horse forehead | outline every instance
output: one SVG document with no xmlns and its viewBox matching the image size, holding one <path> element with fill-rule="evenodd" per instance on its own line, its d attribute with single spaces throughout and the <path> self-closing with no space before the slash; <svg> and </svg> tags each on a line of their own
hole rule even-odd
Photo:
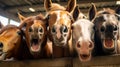
<svg viewBox="0 0 120 67">
<path fill-rule="evenodd" d="M 32 26 L 33 27 L 39 27 L 43 25 L 42 23 L 44 22 L 40 20 L 34 20 Z"/>
<path fill-rule="evenodd" d="M 62 24 L 69 25 L 70 22 L 71 24 L 70 20 L 70 16 L 68 12 L 64 11 L 57 11 L 56 14 L 56 24 Z"/>
<path fill-rule="evenodd" d="M 18 34 L 16 32 L 20 30 L 15 28 L 13 29 L 8 29 L 3 32 L 0 34 L 0 38 L 3 37 L 4 39 L 4 36 L 8 38 L 15 36 L 15 34 Z"/>
<path fill-rule="evenodd" d="M 117 20 L 118 21 L 116 17 L 114 16 L 116 15 L 104 14 L 103 17 L 106 22 L 106 23 L 102 23 L 105 24 L 106 24 L 108 22 L 110 24 L 117 24 Z"/>
<path fill-rule="evenodd" d="M 90 39 L 91 32 L 93 32 L 93 28 L 91 28 L 95 25 L 93 23 L 85 19 L 81 19 L 79 20 L 74 23 L 77 31 L 78 29 L 79 31 L 82 35 L 81 37 L 83 37 L 85 39 Z M 77 33 L 77 32 L 76 31 L 76 33 Z"/>
</svg>

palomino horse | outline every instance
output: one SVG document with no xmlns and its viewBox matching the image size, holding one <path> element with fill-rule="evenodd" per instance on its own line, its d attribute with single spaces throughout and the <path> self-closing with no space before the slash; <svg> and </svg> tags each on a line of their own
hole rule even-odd
<svg viewBox="0 0 120 67">
<path fill-rule="evenodd" d="M 119 32 L 119 28 L 118 24 L 119 26 L 119 21 L 118 16 L 115 12 L 115 11 L 109 8 L 104 8 L 103 10 L 96 12 L 96 8 L 94 4 L 92 5 L 94 6 L 92 10 L 91 8 L 91 14 L 90 12 L 91 18 L 92 20 L 93 18 L 93 22 L 95 25 L 94 30 L 95 28 L 95 39 L 94 37 L 95 41 L 95 51 L 97 52 L 94 52 L 98 55 L 103 55 L 117 53 L 117 45 L 118 47 L 117 40 L 119 39 L 119 35 L 118 34 Z"/>
<path fill-rule="evenodd" d="M 22 32 L 19 28 L 19 27 L 12 25 L 8 25 L 4 27 L 3 27 L 0 32 L 0 60 L 3 60 L 8 59 L 12 57 L 19 60 L 23 59 L 27 58 L 25 59 L 29 58 L 30 60 L 30 56 L 28 50 L 29 49 L 24 48 L 26 49 L 23 48 L 27 46 L 25 46 L 25 41 L 23 44 L 22 33 Z M 24 55 L 27 54 L 26 56 Z"/>
<path fill-rule="evenodd" d="M 47 14 L 46 19 L 49 27 L 49 31 L 48 36 L 49 34 L 49 39 L 52 41 L 53 45 L 53 57 L 58 57 L 69 56 L 70 54 L 69 49 L 70 51 L 69 47 L 71 47 L 70 44 L 72 44 L 70 40 L 72 40 L 71 37 L 71 26 L 73 22 L 73 17 L 72 19 L 71 13 L 74 9 L 74 8 L 76 5 L 76 0 L 69 0 L 69 2 L 67 6 L 67 8 L 65 8 L 62 6 L 58 4 L 50 2 L 52 1 L 50 0 L 45 0 L 44 2 L 44 6 L 47 12 Z"/>
<path fill-rule="evenodd" d="M 47 28 L 44 18 L 42 14 L 36 15 L 38 16 L 33 16 L 26 18 L 19 14 L 18 14 L 21 21 L 21 23 L 19 27 L 22 29 L 23 33 L 24 33 L 28 48 L 29 48 L 29 50 L 33 56 L 35 58 L 50 57 L 52 54 L 52 49 L 51 51 L 52 47 L 50 49 L 50 45 L 47 44 Z"/>
<path fill-rule="evenodd" d="M 73 14 L 75 21 L 72 25 L 72 29 L 73 33 L 72 32 L 73 40 L 73 46 L 75 50 L 76 50 L 80 60 L 81 61 L 86 62 L 84 61 L 89 61 L 91 59 L 92 53 L 94 46 L 94 28 L 93 30 L 94 25 L 90 20 L 83 18 L 76 19 L 77 17 L 81 17 L 78 15 L 82 13 L 80 11 L 77 5 L 75 9 L 73 12 Z"/>
</svg>

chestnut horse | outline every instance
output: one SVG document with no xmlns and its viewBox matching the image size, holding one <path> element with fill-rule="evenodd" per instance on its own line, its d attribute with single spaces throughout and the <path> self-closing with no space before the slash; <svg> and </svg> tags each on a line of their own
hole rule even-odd
<svg viewBox="0 0 120 67">
<path fill-rule="evenodd" d="M 58 4 L 54 3 L 53 4 L 51 0 L 45 0 L 44 2 L 44 6 L 47 12 L 46 17 L 47 22 L 49 27 L 49 31 L 48 33 L 50 41 L 52 41 L 53 47 L 53 57 L 59 58 L 57 57 L 63 57 L 70 56 L 70 48 L 71 46 L 69 45 L 72 45 L 71 32 L 71 26 L 73 22 L 73 16 L 72 18 L 71 13 L 74 9 L 76 5 L 76 0 L 69 0 L 69 2 L 66 9 L 65 7 L 64 7 Z"/>
<path fill-rule="evenodd" d="M 79 18 L 80 16 L 79 14 L 83 14 L 81 13 L 79 8 L 77 5 L 75 9 L 73 12 L 73 14 L 75 21 L 72 25 L 72 29 L 73 33 L 72 32 L 73 40 L 73 46 L 75 50 L 76 50 L 80 60 L 81 61 L 83 62 L 91 60 L 92 52 L 94 48 L 94 31 L 93 26 L 94 28 L 94 23 L 93 23 L 89 20 L 85 18 Z M 84 15 L 81 16 L 82 17 Z M 76 19 L 77 18 L 79 19 Z"/>
<path fill-rule="evenodd" d="M 21 21 L 21 23 L 19 27 L 22 29 L 23 33 L 24 33 L 28 48 L 29 48 L 29 50 L 33 56 L 33 58 L 37 58 L 50 57 L 52 54 L 52 49 L 51 51 L 52 47 L 50 49 L 50 45 L 47 44 L 47 27 L 45 22 L 44 17 L 42 14 L 36 15 L 38 16 L 33 16 L 25 18 L 25 17 L 19 14 L 18 14 Z"/>
<path fill-rule="evenodd" d="M 115 12 L 115 11 L 109 8 L 104 8 L 104 9 L 97 12 L 96 9 L 95 5 L 93 3 L 94 8 L 93 6 L 93 9 L 91 9 L 91 14 L 90 12 L 91 18 L 92 20 L 93 18 L 93 22 L 95 25 L 94 30 L 95 28 L 95 51 L 96 55 L 105 55 L 117 53 L 117 48 L 118 44 L 117 41 L 119 38 L 119 20 L 118 16 L 119 17 Z"/>
<path fill-rule="evenodd" d="M 22 36 L 22 32 L 19 27 L 18 27 L 14 25 L 8 25 L 4 27 L 3 27 L 0 32 L 0 60 L 4 60 L 9 59 L 13 57 L 15 59 L 21 60 L 24 59 L 30 59 L 30 53 L 29 53 L 27 48 L 26 50 L 25 42 L 23 42 Z"/>
</svg>

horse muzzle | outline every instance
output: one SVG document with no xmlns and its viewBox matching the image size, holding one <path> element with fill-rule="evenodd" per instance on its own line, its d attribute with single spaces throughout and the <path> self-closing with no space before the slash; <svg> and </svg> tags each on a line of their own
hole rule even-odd
<svg viewBox="0 0 120 67">
<path fill-rule="evenodd" d="M 7 53 L 5 52 L 0 52 L 0 59 L 1 61 L 6 59 L 6 57 Z"/>
<path fill-rule="evenodd" d="M 85 62 L 92 60 L 91 59 L 91 54 L 80 54 L 78 55 L 80 60 L 80 61 Z"/>
<path fill-rule="evenodd" d="M 111 39 L 104 39 L 103 42 L 103 47 L 106 49 L 113 49 L 114 48 L 116 44 L 115 45 L 115 40 Z"/>
</svg>

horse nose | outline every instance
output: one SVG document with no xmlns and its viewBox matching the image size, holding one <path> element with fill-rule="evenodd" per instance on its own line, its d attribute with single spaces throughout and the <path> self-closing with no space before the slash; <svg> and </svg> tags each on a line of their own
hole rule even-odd
<svg viewBox="0 0 120 67">
<path fill-rule="evenodd" d="M 90 49 L 94 48 L 94 45 L 91 41 L 89 44 L 89 48 L 92 48 Z"/>
<path fill-rule="evenodd" d="M 0 48 L 4 47 L 3 46 L 3 43 L 1 41 L 0 43 Z"/>
</svg>

